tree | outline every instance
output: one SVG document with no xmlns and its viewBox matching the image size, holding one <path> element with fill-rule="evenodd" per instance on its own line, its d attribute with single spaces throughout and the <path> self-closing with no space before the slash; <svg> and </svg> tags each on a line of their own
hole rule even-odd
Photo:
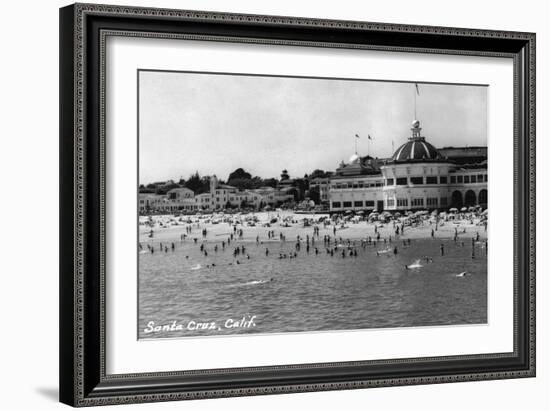
<svg viewBox="0 0 550 411">
<path fill-rule="evenodd" d="M 180 186 L 177 184 L 172 182 L 172 183 L 164 185 L 165 186 L 159 187 L 157 188 L 156 193 L 159 194 L 163 195 L 167 193 L 169 191 L 175 188 L 179 188 Z"/>
<path fill-rule="evenodd" d="M 323 170 L 317 169 L 310 174 L 309 178 L 310 180 L 316 178 L 326 178 L 327 176 L 327 172 Z"/>
<path fill-rule="evenodd" d="M 198 194 L 200 194 L 203 183 L 199 174 L 197 170 L 195 173 L 191 175 L 185 183 L 185 187 L 189 189 Z"/>
<path fill-rule="evenodd" d="M 292 187 L 286 191 L 286 194 L 289 194 L 293 195 L 294 199 L 296 202 L 300 201 L 302 196 L 299 189 L 296 187 Z"/>
<path fill-rule="evenodd" d="M 206 193 L 210 191 L 210 177 L 208 176 L 203 176 L 201 179 L 201 185 L 197 193 L 198 194 Z M 218 182 L 221 184 L 224 184 L 220 182 Z"/>
<path fill-rule="evenodd" d="M 296 201 L 300 201 L 304 199 L 304 194 L 305 192 L 309 187 L 308 181 L 304 179 L 295 179 L 294 182 L 293 186 L 297 188 L 297 194 L 295 194 L 295 197 Z"/>
<path fill-rule="evenodd" d="M 270 179 L 265 179 L 262 181 L 262 185 L 264 186 L 273 187 L 271 188 L 276 188 L 278 184 L 278 180 L 274 178 L 268 178 Z"/>
<path fill-rule="evenodd" d="M 252 178 L 251 174 L 247 172 L 242 168 L 239 168 L 229 174 L 228 180 L 228 184 L 231 184 L 231 180 L 236 179 L 242 179 L 249 180 Z"/>
<path fill-rule="evenodd" d="M 285 169 L 283 170 L 282 171 L 282 172 L 280 176 L 281 178 L 281 180 L 288 180 L 290 178 L 287 170 Z"/>
<path fill-rule="evenodd" d="M 313 186 L 312 188 L 311 186 L 308 192 L 309 198 L 317 205 L 321 203 L 320 194 L 320 187 L 318 186 Z"/>
</svg>

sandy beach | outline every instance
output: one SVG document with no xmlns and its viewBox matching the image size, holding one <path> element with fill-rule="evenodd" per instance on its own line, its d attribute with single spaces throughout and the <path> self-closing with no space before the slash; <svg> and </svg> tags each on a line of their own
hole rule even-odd
<svg viewBox="0 0 550 411">
<path fill-rule="evenodd" d="M 166 215 L 147 217 L 140 217 L 139 241 L 145 243 L 168 241 L 179 241 L 182 234 L 186 234 L 188 239 L 196 238 L 202 241 L 202 230 L 207 229 L 207 237 L 203 239 L 210 242 L 224 240 L 234 232 L 233 226 L 243 230 L 242 241 L 255 241 L 257 236 L 262 241 L 267 241 L 267 231 L 274 231 L 276 240 L 282 234 L 290 241 L 296 240 L 297 236 L 304 238 L 308 235 L 312 235 L 314 226 L 319 227 L 321 237 L 326 235 L 347 240 L 360 240 L 370 237 L 375 239 L 379 232 L 381 240 L 426 239 L 432 238 L 432 229 L 434 239 L 453 239 L 456 231 L 460 240 L 468 239 L 479 236 L 479 241 L 487 241 L 487 232 L 481 217 L 468 213 L 458 214 L 439 219 L 437 224 L 434 216 L 429 216 L 411 225 L 403 218 L 387 222 L 354 220 L 334 222 L 329 219 L 328 214 L 297 214 L 290 212 L 260 212 L 238 215 L 208 215 L 182 216 Z M 256 218 L 258 222 L 253 226 L 247 225 L 246 219 Z M 397 236 L 395 232 L 396 227 L 401 227 L 403 223 L 404 231 Z M 330 221 L 330 226 L 318 221 L 323 218 Z M 278 222 L 265 226 L 274 218 L 278 218 Z M 304 219 L 311 221 L 308 226 L 304 226 Z M 186 227 L 191 227 L 191 233 L 186 233 Z M 230 222 L 223 222 L 224 218 L 232 220 Z M 153 238 L 149 236 L 153 229 Z M 280 219 L 287 219 L 284 223 Z M 220 221 L 213 224 L 213 220 Z"/>
</svg>

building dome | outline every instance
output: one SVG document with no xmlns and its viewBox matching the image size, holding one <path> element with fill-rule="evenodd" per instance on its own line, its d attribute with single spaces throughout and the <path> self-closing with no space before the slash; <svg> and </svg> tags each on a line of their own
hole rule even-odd
<svg viewBox="0 0 550 411">
<path fill-rule="evenodd" d="M 436 148 L 428 142 L 426 142 L 424 137 L 420 135 L 420 122 L 417 120 L 413 120 L 411 129 L 412 134 L 408 142 L 402 145 L 396 150 L 391 159 L 393 161 L 399 162 L 418 161 L 428 161 L 441 159 L 442 157 Z"/>
<path fill-rule="evenodd" d="M 432 160 L 436 160 L 441 158 L 441 156 L 435 147 L 423 139 L 414 139 L 416 140 L 411 140 L 399 147 L 395 152 L 392 157 L 392 161 L 405 161 Z"/>
<path fill-rule="evenodd" d="M 357 154 L 358 153 L 355 153 L 350 157 L 349 162 L 350 164 L 358 162 L 360 158 Z"/>
</svg>

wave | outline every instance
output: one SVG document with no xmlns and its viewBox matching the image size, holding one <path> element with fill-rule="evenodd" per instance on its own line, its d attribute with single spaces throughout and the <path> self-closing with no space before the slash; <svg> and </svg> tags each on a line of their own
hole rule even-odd
<svg viewBox="0 0 550 411">
<path fill-rule="evenodd" d="M 420 264 L 420 261 L 422 260 L 418 259 L 414 261 L 413 264 L 407 266 L 407 268 L 412 269 L 416 268 L 420 268 L 424 266 Z"/>
<path fill-rule="evenodd" d="M 196 264 L 195 266 L 191 267 L 191 270 L 198 270 L 202 268 L 201 264 Z"/>
<path fill-rule="evenodd" d="M 263 284 L 268 282 L 271 280 L 254 280 L 247 282 L 242 285 L 254 285 Z"/>
</svg>

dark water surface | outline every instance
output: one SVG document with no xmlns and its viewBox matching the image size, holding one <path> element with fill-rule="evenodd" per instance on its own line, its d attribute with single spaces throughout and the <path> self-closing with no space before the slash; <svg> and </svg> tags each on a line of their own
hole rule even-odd
<svg viewBox="0 0 550 411">
<path fill-rule="evenodd" d="M 175 251 L 149 253 L 141 252 L 139 256 L 139 338 L 153 338 L 218 335 L 253 333 L 271 333 L 325 330 L 349 330 L 373 328 L 470 324 L 487 323 L 487 258 L 480 242 L 475 247 L 475 259 L 471 258 L 472 248 L 469 242 L 464 247 L 449 240 L 413 240 L 409 248 L 398 241 L 390 245 L 398 245 L 398 255 L 390 252 L 377 256 L 376 251 L 386 249 L 389 245 L 357 247 L 358 256 L 342 258 L 341 254 L 327 255 L 321 238 L 316 244 L 320 255 L 315 255 L 313 246 L 308 254 L 303 243 L 297 258 L 279 260 L 279 254 L 295 252 L 294 242 L 265 242 L 261 245 L 248 241 L 234 242 L 222 252 L 220 243 L 218 252 L 214 252 L 214 242 L 207 243 L 208 257 L 203 256 L 197 244 L 177 242 Z M 254 326 L 227 328 L 227 322 L 234 324 L 243 318 L 248 321 L 254 315 Z M 410 265 L 423 256 L 432 256 L 433 262 L 420 261 L 422 267 L 406 270 L 404 265 Z M 245 246 L 249 259 L 242 255 L 233 258 L 234 245 Z M 152 323 L 165 328 L 154 332 L 144 332 L 153 329 Z M 208 329 L 195 329 L 198 323 L 208 323 Z M 440 256 L 440 244 L 445 246 L 445 256 Z M 465 270 L 469 275 L 456 277 Z M 269 256 L 265 255 L 265 247 L 269 248 Z"/>
</svg>

